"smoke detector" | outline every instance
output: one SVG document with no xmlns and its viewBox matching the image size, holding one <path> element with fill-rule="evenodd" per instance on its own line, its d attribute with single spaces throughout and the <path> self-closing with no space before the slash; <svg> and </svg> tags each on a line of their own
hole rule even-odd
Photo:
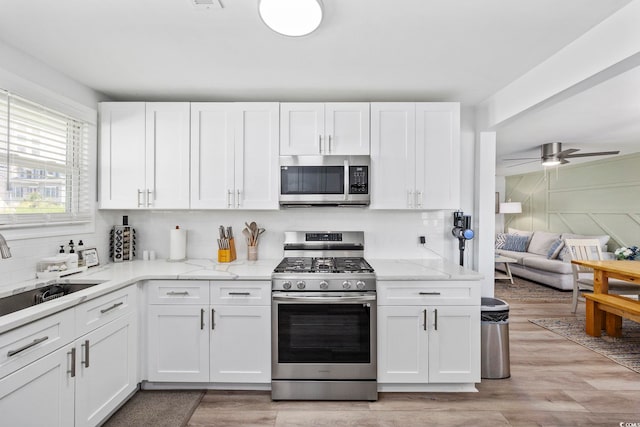
<svg viewBox="0 0 640 427">
<path fill-rule="evenodd" d="M 223 8 L 223 6 L 221 0 L 191 0 L 192 5 L 197 9 L 200 10 L 219 9 Z"/>
</svg>

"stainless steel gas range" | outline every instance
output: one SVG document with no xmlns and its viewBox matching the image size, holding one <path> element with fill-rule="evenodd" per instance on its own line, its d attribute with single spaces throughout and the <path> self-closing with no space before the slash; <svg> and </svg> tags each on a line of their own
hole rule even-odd
<svg viewBox="0 0 640 427">
<path fill-rule="evenodd" d="M 364 232 L 285 232 L 284 258 L 274 271 L 272 280 L 272 400 L 377 400 L 376 327 L 376 284 L 374 270 L 364 259 Z"/>
</svg>

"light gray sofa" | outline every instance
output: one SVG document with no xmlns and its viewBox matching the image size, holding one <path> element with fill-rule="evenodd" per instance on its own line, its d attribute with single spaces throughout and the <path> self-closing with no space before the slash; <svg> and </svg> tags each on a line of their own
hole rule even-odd
<svg viewBox="0 0 640 427">
<path fill-rule="evenodd" d="M 569 254 L 562 248 L 564 239 L 581 239 L 593 238 L 599 240 L 605 257 L 612 258 L 613 254 L 605 253 L 607 243 L 609 239 L 609 235 L 589 236 L 566 233 L 558 233 L 539 231 L 531 232 L 513 229 L 508 229 L 508 233 L 528 237 L 527 251 L 523 252 L 497 248 L 495 250 L 496 255 L 502 255 L 517 260 L 509 265 L 513 276 L 520 277 L 537 282 L 562 290 L 573 290 L 573 277 Z M 556 249 L 557 257 L 550 256 L 549 251 L 551 247 L 558 239 L 562 241 L 560 245 L 561 249 Z M 496 264 L 496 269 L 504 272 L 504 264 Z"/>
</svg>

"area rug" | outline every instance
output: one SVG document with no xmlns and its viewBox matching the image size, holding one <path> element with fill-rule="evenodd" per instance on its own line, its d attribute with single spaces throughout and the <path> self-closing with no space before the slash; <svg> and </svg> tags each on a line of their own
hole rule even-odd
<svg viewBox="0 0 640 427">
<path fill-rule="evenodd" d="M 535 303 L 546 302 L 570 302 L 572 295 L 572 291 L 563 291 L 541 284 L 520 278 L 514 277 L 514 285 L 506 280 L 495 280 L 495 297 L 508 301 L 529 302 Z"/>
<path fill-rule="evenodd" d="M 114 414 L 103 426 L 108 427 L 128 427 L 139 426 L 172 427 L 185 426 L 205 394 L 205 391 L 198 390 L 172 391 L 139 391 Z"/>
<path fill-rule="evenodd" d="M 530 322 L 547 329 L 585 347 L 602 355 L 621 365 L 626 367 L 636 372 L 640 373 L 640 324 L 629 320 L 623 319 L 623 336 L 619 338 L 607 336 L 604 331 L 602 337 L 591 337 L 585 333 L 585 321 L 583 317 L 554 318 L 529 320 Z"/>
</svg>

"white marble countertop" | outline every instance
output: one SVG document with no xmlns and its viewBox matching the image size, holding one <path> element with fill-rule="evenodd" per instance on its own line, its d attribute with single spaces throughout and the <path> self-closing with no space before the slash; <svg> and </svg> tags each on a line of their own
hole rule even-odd
<svg viewBox="0 0 640 427">
<path fill-rule="evenodd" d="M 114 263 L 91 268 L 87 271 L 58 279 L 71 282 L 101 281 L 102 283 L 60 298 L 6 315 L 0 317 L 0 333 L 50 315 L 142 280 L 160 279 L 189 280 L 270 280 L 273 270 L 280 260 L 236 261 L 229 263 L 219 263 L 210 259 L 192 259 L 181 262 L 171 262 L 163 260 Z M 445 281 L 462 280 L 480 280 L 483 276 L 476 272 L 442 260 L 424 260 L 374 259 L 369 261 L 376 273 L 377 280 L 387 281 L 396 280 L 441 280 Z M 0 298 L 44 286 L 52 279 L 35 279 L 10 285 L 0 285 Z"/>
<path fill-rule="evenodd" d="M 377 280 L 381 281 L 402 280 L 423 281 L 444 280 L 442 281 L 474 280 L 481 280 L 484 276 L 479 273 L 444 260 L 438 259 L 366 259 L 375 270 Z"/>
</svg>

